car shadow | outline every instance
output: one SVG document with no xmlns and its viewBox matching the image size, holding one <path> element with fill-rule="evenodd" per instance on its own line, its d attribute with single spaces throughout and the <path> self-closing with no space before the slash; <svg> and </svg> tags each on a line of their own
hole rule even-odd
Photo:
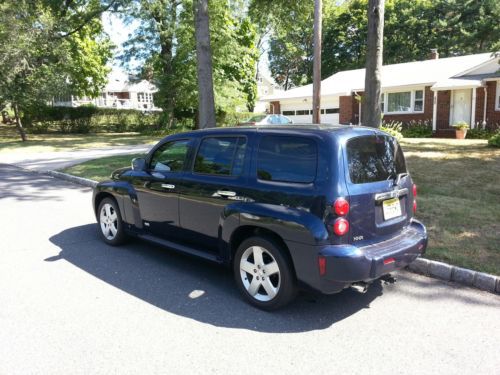
<svg viewBox="0 0 500 375">
<path fill-rule="evenodd" d="M 65 260 L 86 272 L 115 287 L 165 311 L 219 327 L 245 329 L 263 332 L 283 333 L 300 332 L 325 329 L 369 306 L 372 301 L 383 293 L 383 288 L 380 282 L 375 282 L 364 295 L 349 289 L 335 295 L 327 296 L 301 292 L 297 299 L 285 308 L 270 313 L 254 308 L 243 301 L 236 288 L 231 271 L 227 268 L 136 240 L 131 240 L 128 244 L 121 247 L 112 247 L 103 243 L 98 236 L 96 223 L 67 229 L 51 237 L 50 241 L 61 249 L 60 253 L 44 260 L 50 262 Z"/>
</svg>

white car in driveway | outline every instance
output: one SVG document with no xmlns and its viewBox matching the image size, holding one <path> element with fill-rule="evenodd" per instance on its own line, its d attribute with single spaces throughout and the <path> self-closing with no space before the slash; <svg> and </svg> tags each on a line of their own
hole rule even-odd
<svg viewBox="0 0 500 375">
<path fill-rule="evenodd" d="M 256 115 L 241 123 L 238 125 L 288 125 L 294 123 L 291 119 L 285 116 L 278 114 L 272 114 L 270 115 Z"/>
</svg>

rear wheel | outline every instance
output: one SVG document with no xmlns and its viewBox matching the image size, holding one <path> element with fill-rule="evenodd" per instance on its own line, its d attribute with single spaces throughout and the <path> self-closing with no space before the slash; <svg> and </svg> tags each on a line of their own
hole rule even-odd
<svg viewBox="0 0 500 375">
<path fill-rule="evenodd" d="M 267 310 L 271 310 L 279 308 L 287 304 L 295 297 L 296 291 L 296 284 L 292 266 L 281 248 L 274 243 L 271 239 L 260 237 L 251 237 L 244 241 L 238 248 L 235 255 L 233 266 L 235 279 L 238 287 L 246 300 L 253 305 L 259 308 Z"/>
<path fill-rule="evenodd" d="M 126 238 L 123 227 L 122 217 L 117 204 L 115 200 L 111 198 L 105 198 L 100 202 L 98 210 L 98 222 L 101 235 L 103 239 L 107 244 L 115 246 L 122 244 Z"/>
</svg>

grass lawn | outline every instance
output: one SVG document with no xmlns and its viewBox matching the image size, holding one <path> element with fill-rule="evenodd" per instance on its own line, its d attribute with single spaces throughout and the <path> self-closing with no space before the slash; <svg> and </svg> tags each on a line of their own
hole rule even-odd
<svg viewBox="0 0 500 375">
<path fill-rule="evenodd" d="M 109 179 L 111 172 L 119 168 L 130 166 L 132 159 L 136 157 L 143 157 L 145 154 L 134 154 L 130 155 L 124 155 L 114 156 L 91 160 L 62 170 L 61 172 L 98 181 L 101 181 Z"/>
<path fill-rule="evenodd" d="M 416 216 L 424 222 L 428 228 L 430 240 L 426 257 L 473 269 L 500 275 L 500 149 L 486 147 L 487 142 L 483 140 L 421 139 L 404 139 L 402 143 L 409 169 L 418 188 L 418 207 Z"/>
<path fill-rule="evenodd" d="M 407 139 L 402 141 L 409 169 L 418 188 L 418 204 L 417 217 L 425 223 L 429 232 L 430 240 L 426 257 L 443 261 L 460 266 L 500 275 L 500 149 L 488 148 L 485 140 Z M 141 155 L 131 155 L 104 158 L 90 161 L 67 169 L 63 172 L 97 180 L 106 180 L 114 169 L 129 165 L 132 158 Z"/>
<path fill-rule="evenodd" d="M 28 142 L 21 141 L 13 126 L 6 126 L 2 125 L 0 128 L 0 154 L 17 152 L 28 153 L 50 152 L 57 151 L 69 151 L 81 149 L 98 148 L 104 148 L 114 146 L 119 146 L 141 144 L 154 144 L 161 138 L 159 137 L 141 135 L 137 133 L 113 133 L 81 134 L 28 134 Z"/>
</svg>

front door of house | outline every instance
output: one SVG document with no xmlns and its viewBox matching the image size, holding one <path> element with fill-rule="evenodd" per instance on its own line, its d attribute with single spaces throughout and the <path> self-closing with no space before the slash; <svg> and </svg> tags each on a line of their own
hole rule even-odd
<svg viewBox="0 0 500 375">
<path fill-rule="evenodd" d="M 471 119 L 471 89 L 467 89 L 463 90 L 455 90 L 453 93 L 453 104 L 451 120 L 451 125 L 456 124 L 459 122 L 465 122 L 470 125 Z"/>
</svg>

